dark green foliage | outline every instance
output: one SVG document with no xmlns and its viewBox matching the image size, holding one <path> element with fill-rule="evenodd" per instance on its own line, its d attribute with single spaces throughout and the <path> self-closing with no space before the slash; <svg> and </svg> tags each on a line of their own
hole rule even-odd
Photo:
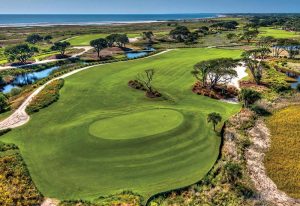
<svg viewBox="0 0 300 206">
<path fill-rule="evenodd" d="M 15 150 L 19 148 L 14 144 L 9 144 L 0 142 L 0 152 L 6 152 L 4 151 Z M 2 135 L 7 133 L 8 132 L 12 130 L 10 129 L 6 129 L 8 130 L 2 130 L 0 131 L 1 135 L 2 137 Z"/>
<path fill-rule="evenodd" d="M 107 35 L 106 39 L 109 47 L 111 47 L 115 45 L 117 45 L 119 47 L 126 47 L 126 44 L 129 43 L 129 39 L 127 35 L 125 34 L 112 34 L 108 36 Z"/>
<path fill-rule="evenodd" d="M 100 58 L 101 58 L 100 54 L 101 50 L 108 47 L 108 42 L 107 40 L 103 38 L 99 38 L 99 39 L 92 40 L 90 43 L 90 47 L 91 45 L 96 51 L 99 59 Z"/>
<path fill-rule="evenodd" d="M 39 110 L 48 106 L 55 102 L 59 99 L 59 90 L 63 87 L 64 83 L 64 80 L 62 79 L 58 79 L 60 80 L 55 80 L 49 84 L 34 98 L 30 104 L 26 109 L 26 111 L 28 114 L 32 114 L 39 111 Z"/>
<path fill-rule="evenodd" d="M 39 42 L 43 40 L 43 37 L 41 35 L 37 34 L 32 34 L 28 36 L 26 40 L 26 42 L 33 44 L 37 44 L 35 43 Z"/>
<path fill-rule="evenodd" d="M 4 52 L 4 53 L 8 60 L 12 62 L 16 60 L 20 61 L 21 63 L 25 64 L 27 60 L 33 56 L 34 54 L 38 52 L 38 49 L 35 47 L 29 47 L 29 45 L 25 44 L 21 44 L 19 45 L 14 46 L 10 47 L 7 47 Z"/>
<path fill-rule="evenodd" d="M 251 198 L 253 197 L 255 193 L 254 192 L 251 188 L 240 183 L 238 183 L 235 185 L 235 189 L 239 195 L 245 198 Z"/>
<path fill-rule="evenodd" d="M 242 178 L 242 167 L 238 164 L 233 162 L 229 162 L 227 163 L 226 163 L 224 167 L 225 171 L 225 175 L 228 182 L 233 183 L 237 182 L 238 179 Z"/>
<path fill-rule="evenodd" d="M 220 123 L 222 120 L 222 118 L 220 114 L 218 113 L 214 113 L 216 112 L 212 113 L 208 114 L 208 115 L 207 119 L 208 123 L 212 123 L 213 125 L 214 131 L 216 131 L 215 126 L 216 128 L 216 125 Z"/>
<path fill-rule="evenodd" d="M 253 105 L 252 107 L 251 105 L 251 110 L 253 111 L 260 116 L 268 116 L 272 114 L 264 108 L 258 105 Z"/>
<path fill-rule="evenodd" d="M 300 84 L 298 84 L 296 88 L 297 91 L 300 92 Z"/>
<path fill-rule="evenodd" d="M 231 58 L 218 58 L 220 59 L 216 59 L 204 61 L 198 63 L 194 66 L 194 70 L 191 72 L 193 76 L 202 83 L 203 87 L 208 87 L 211 89 L 215 88 L 218 84 L 228 84 L 228 82 L 230 82 L 232 78 L 237 76 L 237 72 L 233 69 L 237 66 L 238 66 L 238 62 L 235 60 Z"/>
<path fill-rule="evenodd" d="M 183 42 L 187 39 L 190 34 L 191 33 L 187 27 L 183 26 L 177 26 L 175 29 L 170 31 L 170 34 L 171 38 L 179 42 Z"/>
<path fill-rule="evenodd" d="M 244 103 L 244 107 L 248 107 L 252 104 L 261 99 L 261 95 L 260 93 L 256 91 L 251 89 L 247 89 L 243 88 L 240 93 L 239 98 Z"/>
<path fill-rule="evenodd" d="M 62 56 L 64 56 L 66 49 L 71 46 L 69 42 L 56 42 L 51 48 L 51 50 L 55 51 L 59 51 L 60 52 Z"/>
<path fill-rule="evenodd" d="M 0 93 L 0 113 L 5 112 L 3 111 L 7 111 L 8 107 L 8 100 L 6 96 L 2 93 Z"/>
<path fill-rule="evenodd" d="M 233 30 L 237 28 L 238 24 L 236 21 L 225 21 L 223 22 L 219 22 L 211 25 L 210 28 L 218 30 Z"/>
<path fill-rule="evenodd" d="M 46 35 L 43 39 L 48 42 L 51 42 L 49 41 L 53 39 L 54 38 L 50 35 Z"/>
</svg>

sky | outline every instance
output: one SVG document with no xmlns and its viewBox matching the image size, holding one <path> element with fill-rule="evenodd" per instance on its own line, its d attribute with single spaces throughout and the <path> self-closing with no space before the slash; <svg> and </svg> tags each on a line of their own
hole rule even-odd
<svg viewBox="0 0 300 206">
<path fill-rule="evenodd" d="M 146 14 L 177 13 L 300 13 L 300 0 L 0 0 L 0 14 Z"/>
</svg>

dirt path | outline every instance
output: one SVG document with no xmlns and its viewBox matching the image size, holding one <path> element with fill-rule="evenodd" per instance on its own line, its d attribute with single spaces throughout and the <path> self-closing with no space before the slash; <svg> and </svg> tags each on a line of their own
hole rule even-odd
<svg viewBox="0 0 300 206">
<path fill-rule="evenodd" d="M 72 48 L 79 49 L 83 49 L 85 50 L 81 52 L 73 55 L 71 57 L 62 59 L 52 59 L 48 60 L 36 61 L 35 63 L 19 66 L 3 66 L 5 67 L 0 66 L 0 71 L 3 70 L 11 69 L 16 68 L 21 68 L 27 66 L 32 66 L 37 65 L 44 64 L 52 62 L 56 62 L 65 60 L 75 58 L 80 56 L 92 49 L 92 47 L 88 46 L 83 46 L 81 47 L 74 47 Z"/>
<path fill-rule="evenodd" d="M 34 91 L 22 104 L 14 113 L 7 118 L 0 122 L 0 130 L 19 127 L 25 124 L 30 120 L 30 116 L 26 113 L 26 108 L 30 103 L 35 96 L 45 88 L 45 86 L 49 84 L 55 80 L 65 78 L 82 71 L 86 70 L 96 66 L 94 65 L 75 70 L 65 74 L 59 77 L 57 77 L 49 81 Z M 140 59 L 150 58 L 156 56 L 163 54 L 172 50 L 165 50 L 165 51 L 149 56 Z M 107 65 L 105 64 L 99 64 L 98 66 Z M 112 63 L 107 63 L 110 64 L 114 64 Z"/>
<path fill-rule="evenodd" d="M 258 120 L 254 128 L 250 130 L 249 135 L 251 140 L 253 144 L 246 152 L 247 167 L 250 176 L 256 188 L 260 193 L 262 199 L 266 200 L 273 203 L 278 206 L 300 206 L 300 200 L 294 199 L 290 197 L 285 193 L 279 190 L 274 182 L 267 176 L 265 167 L 264 166 L 264 161 L 265 153 L 269 148 L 271 143 L 269 131 L 265 124 L 262 120 Z"/>
</svg>

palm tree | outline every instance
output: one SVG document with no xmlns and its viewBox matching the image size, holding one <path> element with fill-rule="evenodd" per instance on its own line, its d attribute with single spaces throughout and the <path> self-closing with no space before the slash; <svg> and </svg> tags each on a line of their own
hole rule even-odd
<svg viewBox="0 0 300 206">
<path fill-rule="evenodd" d="M 220 114 L 218 113 L 214 113 L 216 112 L 208 114 L 208 118 L 207 119 L 208 123 L 212 123 L 213 125 L 214 131 L 216 131 L 216 125 L 222 121 L 222 118 Z"/>
</svg>

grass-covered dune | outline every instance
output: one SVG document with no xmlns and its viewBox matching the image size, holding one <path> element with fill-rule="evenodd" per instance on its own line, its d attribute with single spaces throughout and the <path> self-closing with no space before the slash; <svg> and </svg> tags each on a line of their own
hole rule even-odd
<svg viewBox="0 0 300 206">
<path fill-rule="evenodd" d="M 300 183 L 299 179 L 300 169 L 299 150 L 300 146 L 300 113 L 299 115 L 300 106 L 298 105 L 296 106 L 291 106 L 276 112 L 276 113 L 267 119 L 267 125 L 270 130 L 271 134 L 271 146 L 268 152 L 266 153 L 265 164 L 268 176 L 274 181 L 279 189 L 285 192 L 289 195 L 295 198 L 300 198 Z"/>
<path fill-rule="evenodd" d="M 235 50 L 209 49 L 179 49 L 161 55 L 148 58 L 99 66 L 78 73 L 65 79 L 65 85 L 61 91 L 59 101 L 33 115 L 29 123 L 21 128 L 16 129 L 2 137 L 0 141 L 11 142 L 17 144 L 27 164 L 32 177 L 38 188 L 45 196 L 63 199 L 92 199 L 102 195 L 114 194 L 124 190 L 129 190 L 143 195 L 146 199 L 154 194 L 190 185 L 198 181 L 211 169 L 219 154 L 220 138 L 213 132 L 212 125 L 208 125 L 206 119 L 208 113 L 215 112 L 221 113 L 224 120 L 240 110 L 240 105 L 229 104 L 193 94 L 191 88 L 195 80 L 190 72 L 194 64 L 202 60 L 224 57 L 238 58 L 242 52 Z M 153 100 L 146 97 L 144 92 L 132 89 L 127 86 L 128 81 L 134 79 L 136 74 L 150 68 L 156 69 L 154 85 L 166 98 Z"/>
</svg>

